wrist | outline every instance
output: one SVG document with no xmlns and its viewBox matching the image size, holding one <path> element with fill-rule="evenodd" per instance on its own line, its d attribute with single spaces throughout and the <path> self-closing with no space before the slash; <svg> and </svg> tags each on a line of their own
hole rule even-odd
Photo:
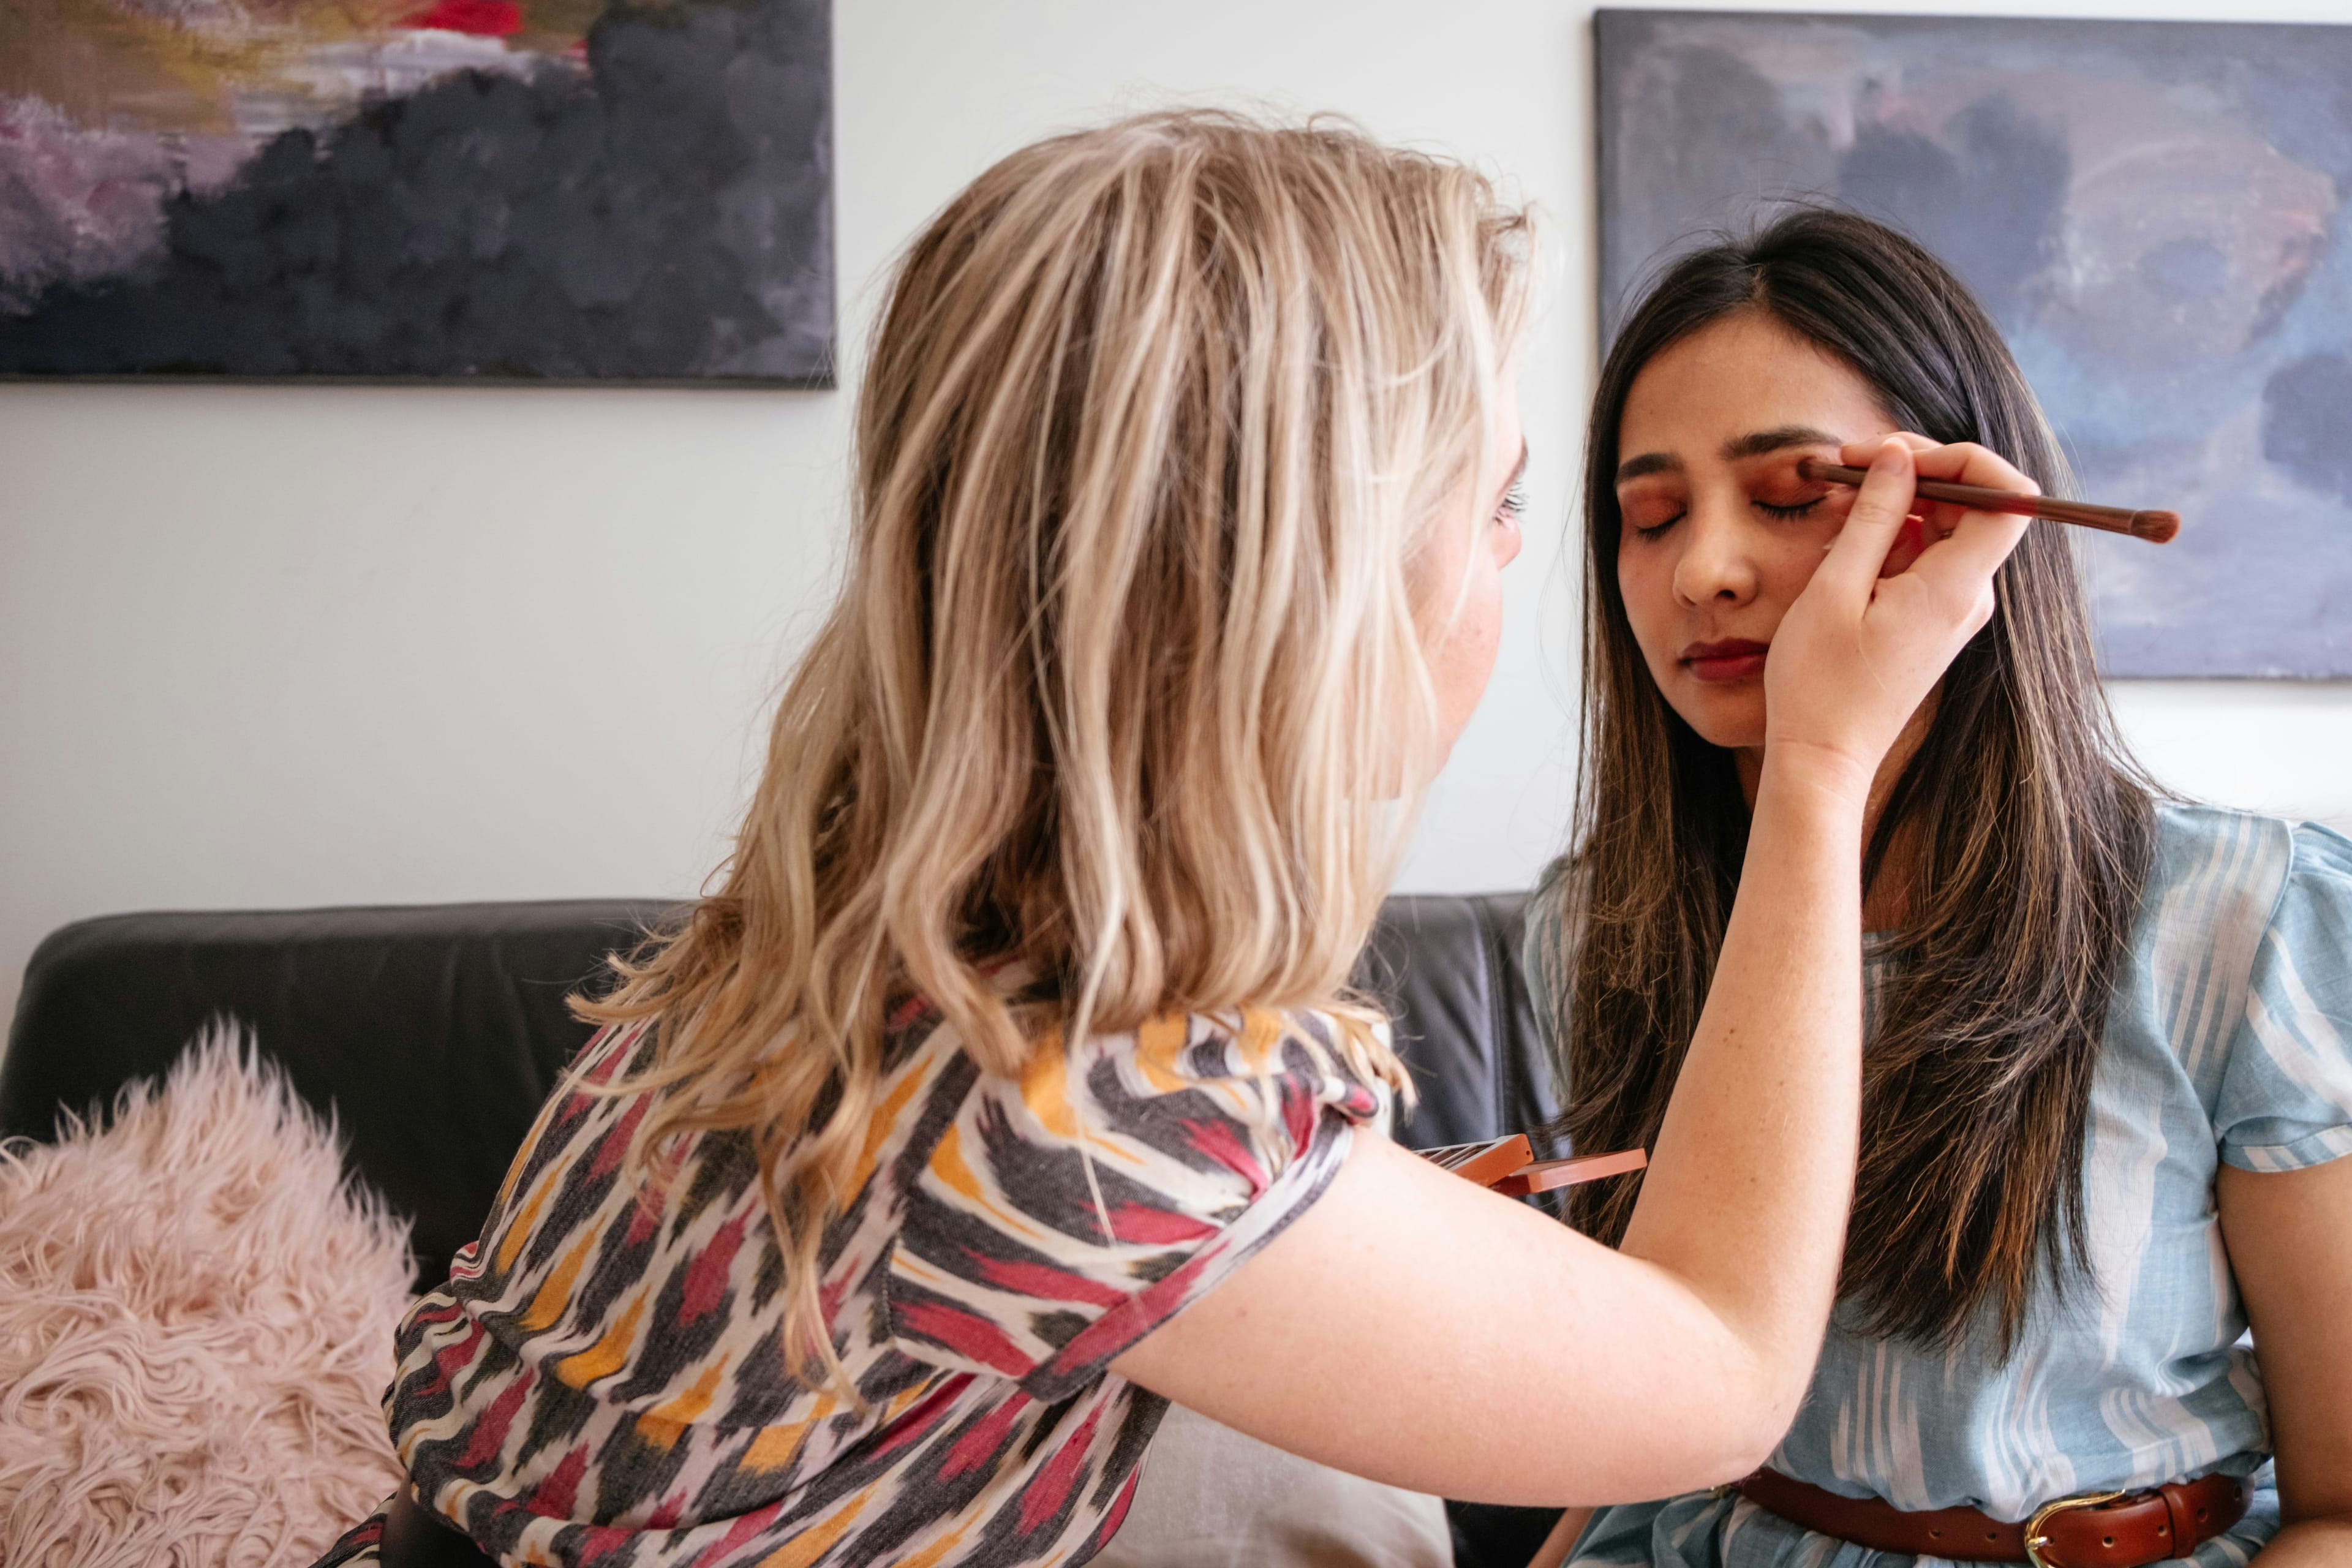
<svg viewBox="0 0 2352 1568">
<path fill-rule="evenodd" d="M 1865 814 L 1877 769 L 1847 752 L 1816 742 L 1767 738 L 1758 786 L 1759 803 L 1766 789 L 1837 817 L 1849 816 L 1858 825 Z"/>
</svg>

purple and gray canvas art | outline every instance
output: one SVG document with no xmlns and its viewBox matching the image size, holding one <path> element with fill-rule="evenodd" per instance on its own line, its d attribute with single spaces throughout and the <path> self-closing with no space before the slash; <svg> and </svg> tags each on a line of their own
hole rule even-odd
<svg viewBox="0 0 2352 1568">
<path fill-rule="evenodd" d="M 2183 532 L 2163 548 L 2099 535 L 2084 541 L 2105 672 L 2125 677 L 2352 677 L 2352 27 L 1604 11 L 1597 16 L 1603 335 L 1661 260 L 1715 229 L 1738 230 L 1784 200 L 1825 200 L 1900 224 L 1959 270 L 1996 318 L 2064 442 L 2085 499 L 2180 511 Z"/>
<path fill-rule="evenodd" d="M 757 382 L 831 385 L 834 329 L 828 0 L 8 0 L 0 37 L 0 375 L 191 375 Z"/>
</svg>

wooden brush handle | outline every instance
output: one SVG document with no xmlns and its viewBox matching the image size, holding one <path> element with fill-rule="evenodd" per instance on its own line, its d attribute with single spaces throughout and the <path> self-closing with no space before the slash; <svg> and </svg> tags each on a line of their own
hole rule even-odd
<svg viewBox="0 0 2352 1568">
<path fill-rule="evenodd" d="M 1995 489 L 1922 479 L 1914 485 L 1917 496 L 1979 510 L 2025 515 L 2133 536 L 2157 543 L 2167 542 L 2178 533 L 2180 521 L 2178 514 L 2169 510 L 2131 510 L 2043 497 L 2024 496 Z M 1810 458 L 1800 460 L 1799 476 L 1811 480 L 1859 487 L 1867 477 L 1868 469 L 1828 463 Z"/>
</svg>

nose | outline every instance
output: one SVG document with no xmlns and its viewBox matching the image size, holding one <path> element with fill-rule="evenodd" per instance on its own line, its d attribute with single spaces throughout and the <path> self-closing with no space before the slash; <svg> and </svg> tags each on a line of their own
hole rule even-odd
<svg viewBox="0 0 2352 1568">
<path fill-rule="evenodd" d="M 1683 522 L 1683 550 L 1673 574 L 1675 595 L 1689 605 L 1738 606 L 1754 598 L 1760 579 L 1745 530 L 1733 509 L 1717 502 L 1694 500 Z"/>
</svg>

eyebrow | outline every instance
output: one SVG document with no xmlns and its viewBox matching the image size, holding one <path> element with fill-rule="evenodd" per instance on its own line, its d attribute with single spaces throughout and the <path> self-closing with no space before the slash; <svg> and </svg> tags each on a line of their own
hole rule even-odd
<svg viewBox="0 0 2352 1568">
<path fill-rule="evenodd" d="M 1720 453 L 1725 460 L 1734 461 L 1763 455 L 1792 447 L 1818 445 L 1842 446 L 1843 442 L 1836 437 L 1814 427 L 1802 426 L 1783 426 L 1738 437 L 1726 443 Z"/>
<path fill-rule="evenodd" d="M 1814 427 L 1791 425 L 1749 433 L 1726 442 L 1719 454 L 1726 461 L 1738 461 L 1793 447 L 1820 445 L 1843 446 L 1840 437 Z M 1669 452 L 1643 453 L 1619 464 L 1614 481 L 1620 485 L 1656 472 L 1681 472 L 1685 467 L 1681 459 Z"/>
</svg>

